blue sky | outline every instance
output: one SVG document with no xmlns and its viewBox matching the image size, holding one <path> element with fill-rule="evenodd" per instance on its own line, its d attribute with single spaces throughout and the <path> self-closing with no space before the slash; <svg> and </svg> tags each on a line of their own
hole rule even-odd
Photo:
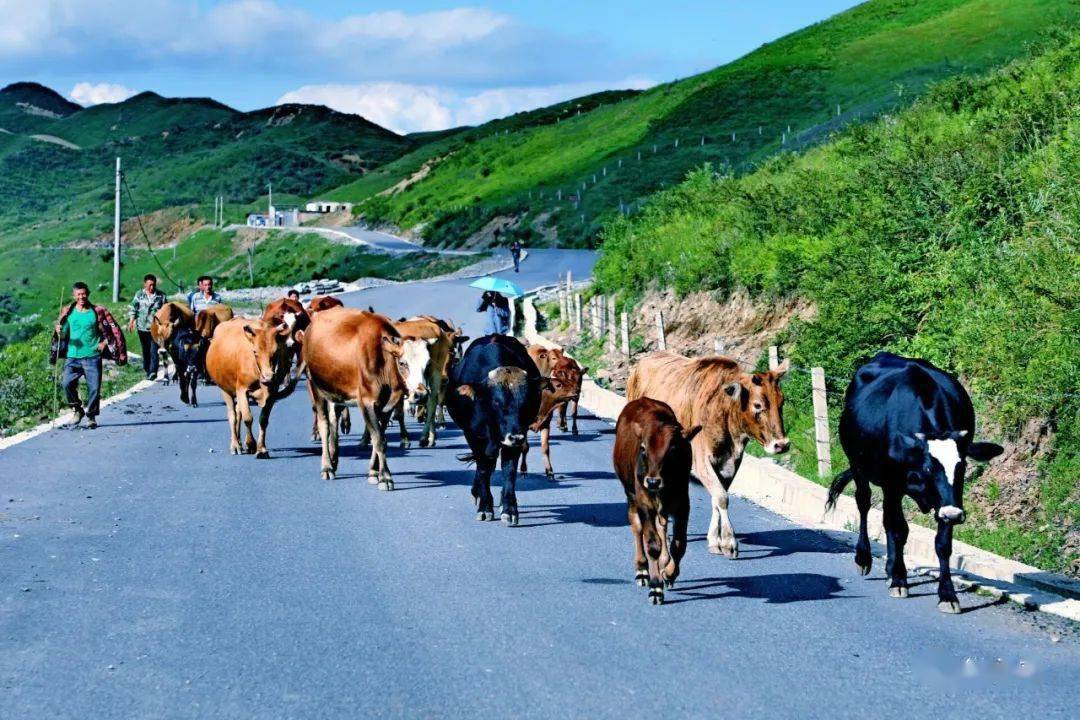
<svg viewBox="0 0 1080 720">
<path fill-rule="evenodd" d="M 82 103 L 114 102 L 146 88 L 167 96 L 209 96 L 245 111 L 284 102 L 316 102 L 361 115 L 400 132 L 434 129 L 477 122 L 607 88 L 644 87 L 709 69 L 734 59 L 771 40 L 857 4 L 852 0 L 723 0 L 668 3 L 602 0 L 575 5 L 547 1 L 466 3 L 423 0 L 404 2 L 261 0 L 0 0 L 0 84 L 24 79 L 41 82 Z"/>
</svg>

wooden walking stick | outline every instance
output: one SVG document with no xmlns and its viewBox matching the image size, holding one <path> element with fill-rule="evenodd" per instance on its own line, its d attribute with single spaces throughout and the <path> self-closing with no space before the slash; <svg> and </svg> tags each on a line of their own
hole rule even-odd
<svg viewBox="0 0 1080 720">
<path fill-rule="evenodd" d="M 60 373 L 62 361 L 58 353 L 53 373 L 54 380 L 53 387 L 53 406 L 52 419 L 55 420 L 58 416 L 59 394 Z M 64 298 L 64 288 L 61 287 L 59 298 L 59 304 L 60 308 L 57 317 L 58 319 L 63 310 Z M 60 334 L 57 332 L 58 351 L 59 345 Z"/>
</svg>

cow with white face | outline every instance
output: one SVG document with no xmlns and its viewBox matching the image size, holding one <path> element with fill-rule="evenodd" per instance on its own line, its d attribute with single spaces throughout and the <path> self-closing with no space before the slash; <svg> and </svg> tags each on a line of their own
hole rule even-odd
<svg viewBox="0 0 1080 720">
<path fill-rule="evenodd" d="M 453 349 L 453 339 L 434 321 L 423 317 L 394 323 L 395 328 L 401 336 L 401 354 L 397 361 L 407 388 L 407 396 L 396 412 L 398 418 L 402 447 L 408 447 L 410 443 L 405 424 L 405 402 L 425 408 L 424 419 L 424 429 L 420 442 L 420 447 L 433 447 L 436 443 L 436 410 L 443 395 L 443 387 L 446 381 Z"/>
<path fill-rule="evenodd" d="M 888 549 L 886 572 L 890 577 L 890 595 L 900 598 L 908 596 L 907 574 L 903 552 L 909 529 L 901 507 L 904 495 L 911 497 L 923 513 L 932 512 L 938 524 L 935 546 L 939 560 L 939 610 L 953 614 L 961 611 L 949 573 L 953 527 L 964 522 L 963 489 L 967 460 L 987 461 L 1004 451 L 998 444 L 972 441 L 975 421 L 971 399 L 956 378 L 925 361 L 881 353 L 858 369 L 848 388 L 840 421 L 840 438 L 851 468 L 837 476 L 830 489 L 827 508 L 832 507 L 846 485 L 854 479 L 856 487 L 855 496 L 860 514 L 860 530 L 854 559 L 862 574 L 869 574 L 872 562 L 867 526 L 867 515 L 871 499 L 870 482 L 883 488 L 883 513 Z"/>
</svg>

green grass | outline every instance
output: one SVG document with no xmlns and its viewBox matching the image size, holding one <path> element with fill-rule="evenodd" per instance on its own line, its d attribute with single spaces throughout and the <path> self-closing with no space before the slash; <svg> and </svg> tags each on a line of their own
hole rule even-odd
<svg viewBox="0 0 1080 720">
<path fill-rule="evenodd" d="M 922 0 L 874 0 L 769 44 L 739 60 L 709 72 L 598 106 L 588 112 L 564 114 L 558 124 L 527 125 L 505 134 L 473 136 L 449 153 L 430 145 L 400 159 L 390 175 L 380 178 L 377 173 L 338 192 L 343 199 L 358 201 L 393 184 L 432 157 L 442 157 L 430 174 L 403 194 L 369 199 L 362 209 L 369 217 L 407 227 L 424 223 L 427 240 L 453 246 L 500 213 L 521 215 L 532 222 L 554 210 L 547 223 L 555 226 L 564 245 L 593 244 L 605 222 L 653 191 L 679 183 L 689 169 L 710 161 L 714 167 L 746 172 L 781 149 L 801 148 L 821 142 L 838 129 L 905 106 L 934 81 L 964 73 L 978 73 L 1024 54 L 1026 45 L 1055 27 L 1073 27 L 1080 16 L 1080 6 L 1070 0 Z M 783 145 L 781 136 L 790 124 L 792 131 Z M 563 202 L 554 201 L 559 188 L 563 191 Z"/>
<path fill-rule="evenodd" d="M 1080 432 L 1076 429 L 1080 414 L 1080 252 L 1080 198 L 1075 191 L 1080 149 L 1080 39 L 1063 38 L 1043 54 L 981 77 L 944 80 L 911 108 L 886 121 L 855 127 L 827 144 L 799 155 L 783 154 L 744 176 L 718 175 L 710 169 L 697 170 L 681 185 L 656 196 L 637 217 L 615 221 L 606 228 L 596 274 L 601 291 L 634 298 L 657 284 L 680 291 L 747 289 L 756 299 L 802 296 L 817 306 L 814 320 L 796 322 L 778 341 L 793 344 L 792 361 L 804 368 L 822 364 L 829 376 L 843 378 L 880 349 L 921 357 L 960 375 L 972 393 L 983 433 L 999 440 L 1015 436 L 1031 418 L 1045 418 L 1056 438 L 1041 465 L 1037 509 L 1025 520 L 996 518 L 992 501 L 974 510 L 958 537 L 1051 569 L 1067 569 L 1076 558 L 1062 552 L 1062 532 L 1080 524 Z M 792 461 L 801 473 L 815 478 L 807 377 L 797 371 L 786 380 L 788 428 L 795 444 Z M 830 396 L 838 402 L 845 382 L 830 381 Z M 843 454 L 834 446 L 834 469 L 843 468 Z"/>
</svg>

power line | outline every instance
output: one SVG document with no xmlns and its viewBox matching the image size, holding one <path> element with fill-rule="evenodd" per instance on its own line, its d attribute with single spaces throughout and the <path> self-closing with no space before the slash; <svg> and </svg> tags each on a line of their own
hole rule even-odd
<svg viewBox="0 0 1080 720">
<path fill-rule="evenodd" d="M 182 292 L 184 287 L 172 277 L 157 256 L 152 247 L 150 239 L 144 228 L 141 218 L 141 214 L 134 200 L 131 189 L 126 179 L 126 175 L 121 175 L 121 181 L 127 195 L 128 199 L 132 206 L 137 224 L 146 242 L 147 249 L 162 273 L 164 277 L 177 287 L 178 292 Z"/>
</svg>

